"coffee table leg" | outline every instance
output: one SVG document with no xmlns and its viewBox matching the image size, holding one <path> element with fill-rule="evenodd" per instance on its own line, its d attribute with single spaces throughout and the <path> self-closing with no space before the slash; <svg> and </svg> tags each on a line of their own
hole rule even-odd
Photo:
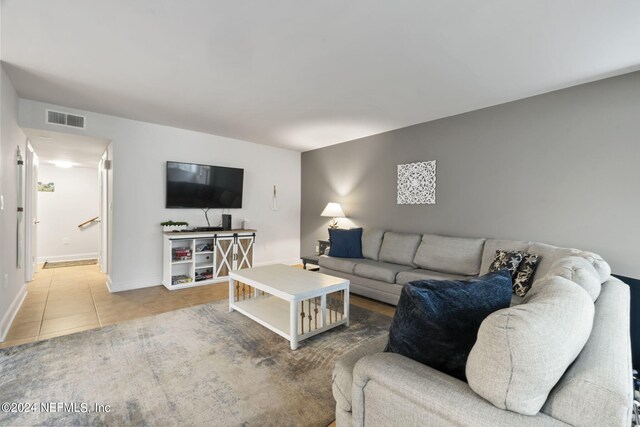
<svg viewBox="0 0 640 427">
<path fill-rule="evenodd" d="M 297 305 L 297 301 L 290 301 L 290 344 L 291 350 L 296 350 L 298 345 L 298 320 Z"/>
<path fill-rule="evenodd" d="M 348 289 L 346 289 L 342 292 L 344 292 L 344 311 L 346 319 L 346 325 L 348 328 L 349 324 L 349 293 Z"/>
<path fill-rule="evenodd" d="M 235 280 L 231 278 L 229 278 L 229 312 L 235 311 L 234 310 L 231 305 L 235 302 L 234 300 L 234 296 Z"/>
<path fill-rule="evenodd" d="M 327 326 L 326 299 L 326 294 L 322 294 L 321 297 L 321 321 L 322 327 L 326 327 Z"/>
</svg>

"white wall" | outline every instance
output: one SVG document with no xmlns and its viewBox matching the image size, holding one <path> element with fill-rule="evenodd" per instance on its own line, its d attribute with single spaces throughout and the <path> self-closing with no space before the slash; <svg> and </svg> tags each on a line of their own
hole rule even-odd
<svg viewBox="0 0 640 427">
<path fill-rule="evenodd" d="M 55 186 L 55 192 L 38 192 L 38 235 L 37 250 L 39 262 L 98 258 L 100 237 L 99 232 L 100 228 L 99 223 L 92 223 L 78 229 L 79 224 L 99 215 L 99 191 L 98 172 L 97 168 L 76 167 L 65 169 L 50 165 L 41 163 L 39 170 L 39 181 L 44 183 L 53 182 Z"/>
<path fill-rule="evenodd" d="M 16 244 L 17 212 L 17 149 L 19 145 L 24 159 L 26 151 L 26 137 L 17 124 L 18 102 L 17 94 L 13 85 L 2 67 L 0 67 L 0 193 L 3 197 L 4 203 L 4 209 L 0 210 L 0 342 L 4 338 L 21 302 L 26 294 L 24 268 L 17 269 Z M 24 220 L 22 226 L 24 235 Z"/>
<path fill-rule="evenodd" d="M 162 269 L 162 237 L 160 223 L 165 220 L 184 220 L 193 225 L 206 225 L 202 211 L 165 209 L 165 162 L 169 160 L 245 168 L 243 209 L 232 211 L 234 228 L 240 226 L 242 218 L 250 219 L 252 227 L 258 229 L 255 251 L 255 264 L 299 261 L 300 223 L 300 153 L 223 137 L 73 109 L 27 100 L 20 100 L 19 123 L 23 127 L 61 131 L 110 139 L 113 159 L 112 255 L 108 273 L 111 289 L 115 291 L 161 284 Z M 87 116 L 86 130 L 69 129 L 43 123 L 47 107 Z M 270 205 L 273 184 L 278 186 L 278 211 L 271 211 Z M 211 211 L 210 215 L 215 223 L 220 220 L 221 210 Z"/>
</svg>

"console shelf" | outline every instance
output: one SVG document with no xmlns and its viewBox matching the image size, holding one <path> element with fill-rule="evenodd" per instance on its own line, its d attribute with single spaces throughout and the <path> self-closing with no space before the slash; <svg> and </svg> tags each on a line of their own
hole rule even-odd
<svg viewBox="0 0 640 427">
<path fill-rule="evenodd" d="M 181 289 L 227 281 L 231 270 L 253 267 L 253 249 L 255 240 L 256 230 L 229 230 L 227 231 L 190 232 L 165 232 L 163 250 L 163 285 L 170 290 Z M 175 259 L 188 256 L 190 259 Z"/>
</svg>

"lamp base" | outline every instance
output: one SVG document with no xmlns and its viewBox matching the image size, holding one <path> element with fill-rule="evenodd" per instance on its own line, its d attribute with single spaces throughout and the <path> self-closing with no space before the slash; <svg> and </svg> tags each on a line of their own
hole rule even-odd
<svg viewBox="0 0 640 427">
<path fill-rule="evenodd" d="M 330 221 L 329 226 L 329 228 L 333 229 L 337 229 L 338 227 L 338 222 L 336 218 L 334 218 Z"/>
</svg>

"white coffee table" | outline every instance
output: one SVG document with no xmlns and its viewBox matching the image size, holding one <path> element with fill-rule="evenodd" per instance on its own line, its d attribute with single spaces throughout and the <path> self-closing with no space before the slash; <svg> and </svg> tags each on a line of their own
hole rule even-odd
<svg viewBox="0 0 640 427">
<path fill-rule="evenodd" d="M 229 312 L 236 310 L 290 341 L 291 350 L 297 349 L 298 342 L 340 325 L 349 325 L 349 280 L 279 264 L 253 268 L 231 271 L 229 275 Z"/>
</svg>

